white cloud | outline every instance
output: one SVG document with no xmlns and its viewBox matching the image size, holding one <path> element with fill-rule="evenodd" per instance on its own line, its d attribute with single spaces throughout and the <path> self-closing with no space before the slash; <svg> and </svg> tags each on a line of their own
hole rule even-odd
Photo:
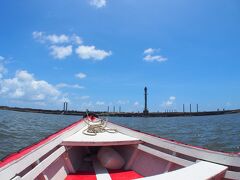
<svg viewBox="0 0 240 180">
<path fill-rule="evenodd" d="M 168 100 L 165 102 L 165 106 L 171 106 L 173 103 L 173 101 Z"/>
<path fill-rule="evenodd" d="M 149 49 L 145 49 L 144 52 L 145 55 L 143 59 L 148 62 L 152 62 L 155 61 L 159 62 L 163 62 L 168 60 L 167 58 L 162 56 L 163 55 L 156 55 L 156 52 L 160 51 L 158 50 L 160 49 L 147 48 Z"/>
<path fill-rule="evenodd" d="M 47 42 L 52 44 L 65 43 L 69 42 L 69 37 L 66 35 L 65 34 L 57 35 L 55 34 L 47 35 L 43 32 L 35 31 L 32 33 L 33 37 L 33 38 L 42 43 L 46 43 Z"/>
<path fill-rule="evenodd" d="M 99 8 L 106 6 L 106 0 L 89 0 L 90 4 L 91 5 L 96 7 Z"/>
<path fill-rule="evenodd" d="M 2 56 L 0 56 L 0 61 L 4 60 L 5 58 Z"/>
<path fill-rule="evenodd" d="M 35 79 L 34 75 L 27 72 L 28 71 L 21 70 L 17 71 L 14 77 L 9 79 L 4 79 L 0 81 L 0 96 L 7 98 L 24 101 L 41 102 L 61 103 L 65 100 L 67 100 L 67 98 L 54 86 L 43 80 L 39 80 Z"/>
<path fill-rule="evenodd" d="M 97 105 L 105 105 L 105 102 L 101 101 L 97 101 L 96 104 Z"/>
<path fill-rule="evenodd" d="M 65 34 L 59 34 L 61 35 L 53 34 L 47 34 L 44 32 L 38 31 L 34 31 L 32 34 L 33 38 L 37 41 L 46 45 L 49 46 L 50 53 L 54 58 L 59 59 L 63 59 L 71 55 L 73 47 L 77 46 L 79 47 L 76 47 L 75 51 L 79 58 L 87 60 L 87 59 L 98 60 L 102 60 L 111 55 L 112 55 L 112 52 L 99 49 L 95 49 L 97 48 L 95 46 L 91 46 L 81 45 L 83 42 L 82 38 L 76 34 L 67 35 Z M 99 2 L 100 3 L 103 1 Z"/>
<path fill-rule="evenodd" d="M 38 31 L 34 31 L 32 34 L 33 38 L 42 43 L 58 44 L 69 43 L 81 44 L 83 43 L 82 38 L 75 34 L 70 35 L 62 34 L 59 35 L 55 34 L 47 34 L 43 32 Z"/>
<path fill-rule="evenodd" d="M 56 88 L 70 88 L 83 89 L 84 87 L 77 84 L 72 84 L 74 85 L 64 83 L 60 83 L 56 85 Z"/>
<path fill-rule="evenodd" d="M 144 58 L 145 61 L 150 62 L 156 61 L 159 62 L 163 62 L 169 60 L 167 58 L 160 55 L 156 55 L 154 56 L 150 55 L 146 55 Z"/>
<path fill-rule="evenodd" d="M 83 45 L 79 46 L 76 50 L 76 54 L 78 54 L 78 56 L 82 59 L 89 59 L 98 60 L 102 60 L 107 57 L 111 55 L 112 54 L 111 51 L 100 50 L 95 48 L 95 46 L 86 46 Z"/>
<path fill-rule="evenodd" d="M 33 38 L 42 43 L 44 43 L 46 41 L 45 36 L 43 32 L 34 31 L 32 34 Z"/>
<path fill-rule="evenodd" d="M 144 54 L 151 54 L 155 52 L 156 50 L 157 49 L 149 48 L 145 50 L 144 49 Z"/>
<path fill-rule="evenodd" d="M 163 102 L 162 106 L 163 105 L 165 107 L 169 107 L 173 105 L 176 99 L 176 97 L 174 96 L 170 96 L 167 101 Z"/>
<path fill-rule="evenodd" d="M 51 55 L 56 59 L 62 59 L 66 58 L 66 57 L 71 55 L 72 53 L 72 47 L 71 45 L 65 46 L 59 46 L 53 45 L 50 47 L 51 51 Z"/>
<path fill-rule="evenodd" d="M 82 79 L 86 78 L 87 75 L 83 73 L 79 72 L 81 73 L 78 73 L 74 76 L 80 79 Z"/>
<path fill-rule="evenodd" d="M 74 42 L 79 45 L 80 44 L 84 43 L 83 42 L 82 38 L 75 34 L 74 33 L 71 37 L 72 42 Z"/>
<path fill-rule="evenodd" d="M 65 43 L 69 42 L 69 37 L 68 36 L 64 34 L 60 35 L 53 34 L 51 35 L 46 36 L 46 39 L 50 41 L 49 42 L 53 43 L 51 44 L 56 44 Z"/>
<path fill-rule="evenodd" d="M 170 100 L 172 101 L 176 100 L 176 97 L 174 96 L 170 96 L 169 99 Z"/>
</svg>

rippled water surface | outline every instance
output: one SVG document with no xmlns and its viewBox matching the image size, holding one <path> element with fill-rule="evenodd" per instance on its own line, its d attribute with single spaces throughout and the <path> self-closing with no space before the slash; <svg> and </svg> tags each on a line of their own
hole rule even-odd
<svg viewBox="0 0 240 180">
<path fill-rule="evenodd" d="M 233 152 L 240 152 L 240 114 L 232 114 L 230 115 L 209 116 L 193 117 L 176 117 L 142 118 L 134 118 L 112 117 L 108 119 L 111 121 L 126 126 L 163 137 L 173 139 L 185 143 L 203 147 L 214 150 Z M 80 119 L 80 116 L 49 115 L 46 114 L 30 113 L 0 110 L 0 159 L 12 152 L 18 151 L 18 150 L 35 142 Z"/>
</svg>

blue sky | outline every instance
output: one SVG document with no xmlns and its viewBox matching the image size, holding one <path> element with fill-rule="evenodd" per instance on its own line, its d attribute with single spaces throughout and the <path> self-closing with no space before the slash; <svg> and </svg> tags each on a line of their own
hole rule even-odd
<svg viewBox="0 0 240 180">
<path fill-rule="evenodd" d="M 20 1 L 2 0 L 0 7 L 0 105 L 53 109 L 62 109 L 64 101 L 69 101 L 69 109 L 82 110 L 107 110 L 108 105 L 111 109 L 121 107 L 122 111 L 143 111 L 143 88 L 147 85 L 149 93 L 149 111 L 182 110 L 182 104 L 186 104 L 186 110 L 190 103 L 194 112 L 197 102 L 200 110 L 214 110 L 218 108 L 233 109 L 240 107 L 240 68 L 239 56 L 240 48 L 240 2 L 236 0 L 199 0 L 195 1 L 185 0 L 120 0 L 65 0 L 37 1 L 24 0 Z"/>
</svg>

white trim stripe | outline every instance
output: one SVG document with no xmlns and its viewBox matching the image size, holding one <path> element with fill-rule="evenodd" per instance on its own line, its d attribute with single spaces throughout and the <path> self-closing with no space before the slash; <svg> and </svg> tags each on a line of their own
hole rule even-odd
<svg viewBox="0 0 240 180">
<path fill-rule="evenodd" d="M 97 180 L 111 180 L 111 178 L 106 168 L 102 166 L 98 160 L 96 158 L 93 163 L 93 165 L 96 175 Z"/>
</svg>

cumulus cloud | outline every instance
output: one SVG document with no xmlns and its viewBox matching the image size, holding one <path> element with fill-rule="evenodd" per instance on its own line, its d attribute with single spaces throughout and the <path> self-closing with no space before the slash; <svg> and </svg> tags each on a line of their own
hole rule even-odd
<svg viewBox="0 0 240 180">
<path fill-rule="evenodd" d="M 95 8 L 100 8 L 106 6 L 106 2 L 107 4 L 106 0 L 89 0 L 90 5 L 97 7 Z"/>
<path fill-rule="evenodd" d="M 145 61 L 151 62 L 155 61 L 159 62 L 163 62 L 169 60 L 167 58 L 160 55 L 156 55 L 154 56 L 150 55 L 146 55 L 144 58 Z"/>
<path fill-rule="evenodd" d="M 167 58 L 162 56 L 163 55 L 158 55 L 155 53 L 159 51 L 159 49 L 149 48 L 144 50 L 144 55 L 145 55 L 143 59 L 148 62 L 152 62 L 155 61 L 159 62 L 163 62 L 168 60 Z"/>
<path fill-rule="evenodd" d="M 95 46 L 90 46 L 82 45 L 83 43 L 82 38 L 79 36 L 75 34 L 68 35 L 64 34 L 56 35 L 58 34 L 47 34 L 44 32 L 38 31 L 34 31 L 32 34 L 33 38 L 37 41 L 41 43 L 45 44 L 49 47 L 50 53 L 55 59 L 63 59 L 71 55 L 73 50 L 72 49 L 76 47 L 75 51 L 79 58 L 87 60 L 89 59 L 94 60 L 102 60 L 111 55 L 112 53 L 111 51 L 107 51 L 99 49 L 98 48 L 97 50 Z"/>
<path fill-rule="evenodd" d="M 156 50 L 157 49 L 149 48 L 144 50 L 144 54 L 151 54 L 155 52 Z"/>
<path fill-rule="evenodd" d="M 172 101 L 176 100 L 176 97 L 174 96 L 170 96 L 169 99 L 170 100 Z"/>
<path fill-rule="evenodd" d="M 79 72 L 81 73 L 78 73 L 74 76 L 80 79 L 82 79 L 86 78 L 87 75 L 83 73 Z"/>
<path fill-rule="evenodd" d="M 51 49 L 51 53 L 50 54 L 56 59 L 62 59 L 66 58 L 66 57 L 71 55 L 72 53 L 72 47 L 71 45 L 65 46 L 59 46 L 53 45 L 49 48 Z"/>
<path fill-rule="evenodd" d="M 83 42 L 82 38 L 75 34 L 73 34 L 70 39 L 71 39 L 72 42 L 74 42 L 79 45 L 80 44 L 84 43 Z"/>
<path fill-rule="evenodd" d="M 70 35 L 62 34 L 59 35 L 55 34 L 47 34 L 44 32 L 38 31 L 34 31 L 32 34 L 33 38 L 39 42 L 43 43 L 58 44 L 69 43 L 82 44 L 82 38 L 75 34 Z"/>
<path fill-rule="evenodd" d="M 32 34 L 33 38 L 42 43 L 44 43 L 46 39 L 45 40 L 45 36 L 43 32 L 34 31 Z"/>
<path fill-rule="evenodd" d="M 54 86 L 47 82 L 43 80 L 39 80 L 35 79 L 34 75 L 24 70 L 20 70 L 18 71 L 17 71 L 14 77 L 9 79 L 4 79 L 0 81 L 0 96 L 7 98 L 18 100 L 26 101 L 39 102 L 39 103 L 44 102 L 59 103 L 64 101 L 68 99 Z"/>
<path fill-rule="evenodd" d="M 111 51 L 100 50 L 95 48 L 95 46 L 88 46 L 83 45 L 79 46 L 76 50 L 76 54 L 80 57 L 79 58 L 83 59 L 87 60 L 85 59 L 101 60 L 102 60 L 107 57 L 111 55 L 112 54 Z"/>
<path fill-rule="evenodd" d="M 58 36 L 59 35 L 53 34 L 51 35 L 46 36 L 46 39 L 50 41 L 49 42 L 53 43 L 51 44 L 56 44 L 65 43 L 69 42 L 69 37 L 67 35 L 63 34 Z"/>
<path fill-rule="evenodd" d="M 56 88 L 72 88 L 79 89 L 83 89 L 84 87 L 77 84 L 68 84 L 64 83 L 60 83 L 56 85 Z"/>
<path fill-rule="evenodd" d="M 176 99 L 176 97 L 174 96 L 170 96 L 167 101 L 164 101 L 163 104 L 164 107 L 169 107 L 173 105 Z"/>
</svg>

